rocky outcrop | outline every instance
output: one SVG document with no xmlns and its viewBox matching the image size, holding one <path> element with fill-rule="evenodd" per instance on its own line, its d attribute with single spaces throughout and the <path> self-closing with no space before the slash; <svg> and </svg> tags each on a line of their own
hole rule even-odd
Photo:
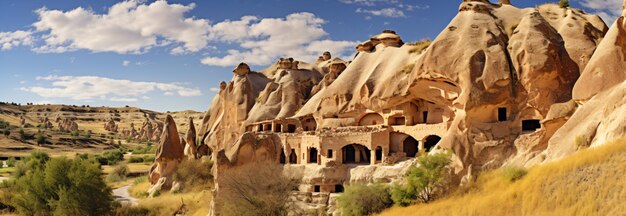
<svg viewBox="0 0 626 216">
<path fill-rule="evenodd" d="M 168 115 L 165 120 L 165 127 L 163 133 L 161 134 L 159 144 L 155 156 L 155 161 L 149 173 L 149 179 L 153 187 L 157 187 L 161 189 L 168 190 L 172 187 L 173 179 L 172 175 L 174 174 L 178 165 L 184 158 L 184 152 L 183 147 L 180 142 L 180 139 L 176 125 L 172 117 Z"/>
<path fill-rule="evenodd" d="M 184 155 L 188 157 L 190 159 L 198 159 L 197 152 L 196 135 L 196 131 L 192 117 L 190 117 L 188 123 L 189 127 L 186 133 L 185 139 L 186 143 L 184 150 Z"/>
<path fill-rule="evenodd" d="M 58 124 L 58 127 L 61 132 L 68 132 L 77 131 L 79 130 L 78 125 L 74 120 L 75 119 L 71 119 L 65 118 L 66 119 L 62 119 Z M 50 122 L 47 119 L 46 117 L 46 122 Z"/>
<path fill-rule="evenodd" d="M 146 118 L 141 127 L 135 138 L 136 139 L 143 141 L 159 141 L 159 139 L 162 133 L 164 127 L 163 123 L 155 120 L 152 120 L 148 118 Z"/>
<path fill-rule="evenodd" d="M 109 121 L 104 124 L 104 129 L 107 131 L 112 132 L 116 132 L 114 133 L 118 132 L 118 127 L 115 122 L 114 119 L 111 118 Z"/>
</svg>

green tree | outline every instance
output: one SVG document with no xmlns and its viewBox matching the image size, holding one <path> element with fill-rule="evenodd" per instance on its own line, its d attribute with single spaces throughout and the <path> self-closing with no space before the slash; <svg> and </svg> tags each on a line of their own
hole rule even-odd
<svg viewBox="0 0 626 216">
<path fill-rule="evenodd" d="M 381 184 L 377 184 L 375 185 L 352 185 L 348 186 L 343 194 L 337 198 L 337 202 L 342 214 L 348 216 L 354 216 L 369 215 L 382 212 L 385 209 L 393 205 L 393 202 L 390 196 L 388 187 Z"/>
<path fill-rule="evenodd" d="M 24 130 L 21 128 L 18 130 L 18 134 L 20 135 L 20 139 L 25 140 L 27 137 Z"/>
<path fill-rule="evenodd" d="M 16 163 L 16 159 L 14 157 L 10 157 L 6 162 L 7 166 L 10 167 L 14 167 Z"/>
<path fill-rule="evenodd" d="M 416 200 L 426 203 L 432 200 L 438 191 L 443 187 L 448 175 L 448 166 L 450 163 L 450 153 L 446 152 L 447 153 L 439 153 L 421 156 L 417 160 L 417 164 L 409 168 L 409 169 L 405 176 L 407 181 L 407 183 L 403 185 L 395 185 L 392 189 L 392 198 L 396 204 L 406 206 Z"/>
<path fill-rule="evenodd" d="M 78 157 L 72 160 L 64 157 L 51 159 L 44 154 L 38 153 L 32 155 L 24 160 L 28 170 L 24 175 L 16 178 L 15 184 L 8 188 L 11 194 L 10 201 L 10 205 L 15 207 L 20 214 L 27 215 L 105 215 L 110 213 L 112 209 L 113 198 L 111 194 L 111 190 L 105 183 L 101 177 L 102 173 L 98 164 Z"/>
<path fill-rule="evenodd" d="M 4 128 L 3 131 L 4 136 L 7 137 L 10 135 L 10 131 L 9 128 Z"/>
<path fill-rule="evenodd" d="M 41 145 L 46 144 L 46 136 L 42 134 L 38 134 L 36 137 L 37 144 Z"/>
</svg>

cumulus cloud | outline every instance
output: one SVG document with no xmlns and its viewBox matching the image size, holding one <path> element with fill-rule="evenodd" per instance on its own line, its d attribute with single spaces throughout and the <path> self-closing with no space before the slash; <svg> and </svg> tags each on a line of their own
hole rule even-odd
<svg viewBox="0 0 626 216">
<path fill-rule="evenodd" d="M 194 8 L 195 4 L 184 5 L 178 4 L 169 4 L 165 1 L 160 0 L 149 4 L 141 4 L 137 1 L 125 1 L 113 5 L 106 14 L 98 14 L 93 11 L 79 7 L 70 11 L 51 10 L 44 8 L 38 9 L 36 13 L 40 19 L 33 24 L 37 32 L 43 32 L 44 44 L 33 49 L 38 52 L 63 52 L 84 49 L 96 52 L 143 53 L 156 46 L 164 46 L 172 44 L 176 44 L 171 53 L 197 52 L 207 46 L 208 21 L 203 19 L 187 18 L 185 14 Z"/>
<path fill-rule="evenodd" d="M 124 60 L 122 63 L 123 66 L 128 66 L 131 62 L 127 60 Z"/>
<path fill-rule="evenodd" d="M 395 8 L 385 8 L 377 10 L 370 10 L 359 8 L 355 11 L 358 13 L 365 13 L 370 14 L 375 16 L 379 16 L 395 18 L 402 17 L 406 17 L 406 16 L 402 10 Z"/>
<path fill-rule="evenodd" d="M 37 86 L 20 88 L 21 90 L 34 93 L 45 98 L 69 98 L 75 100 L 81 100 L 104 99 L 109 98 L 110 101 L 127 102 L 137 101 L 137 97 L 154 91 L 175 92 L 180 96 L 187 97 L 198 96 L 202 95 L 199 89 L 186 87 L 178 84 L 169 83 L 147 82 L 140 82 L 102 77 L 94 76 L 59 76 L 52 75 L 44 77 L 37 77 L 36 79 L 42 81 L 50 81 L 52 87 L 45 87 Z M 147 95 L 141 98 L 147 98 Z"/>
<path fill-rule="evenodd" d="M 582 6 L 591 9 L 595 13 L 602 17 L 609 27 L 619 16 L 621 16 L 622 11 L 622 7 L 623 1 L 621 0 L 578 0 Z"/>
<path fill-rule="evenodd" d="M 29 45 L 29 46 L 33 44 L 34 38 L 32 35 L 32 32 L 26 31 L 15 31 L 13 32 L 0 32 L 0 50 L 9 50 L 17 46 L 25 45 Z"/>
<path fill-rule="evenodd" d="M 202 59 L 203 64 L 218 66 L 232 66 L 240 62 L 244 62 L 254 65 L 265 65 L 270 64 L 279 57 L 288 56 L 296 59 L 310 62 L 315 60 L 322 52 L 327 50 L 334 54 L 339 56 L 348 54 L 358 42 L 354 41 L 335 41 L 327 38 L 328 34 L 322 27 L 325 21 L 311 13 L 293 13 L 284 18 L 266 18 L 260 19 L 256 17 L 245 16 L 238 20 L 234 21 L 228 20 L 213 25 L 209 34 L 211 39 L 223 42 L 237 42 L 241 49 L 232 49 L 227 51 L 226 55 L 222 56 L 209 56 Z"/>
</svg>

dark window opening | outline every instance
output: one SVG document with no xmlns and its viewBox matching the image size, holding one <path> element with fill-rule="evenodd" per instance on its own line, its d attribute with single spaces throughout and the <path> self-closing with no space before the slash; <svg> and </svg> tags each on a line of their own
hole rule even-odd
<svg viewBox="0 0 626 216">
<path fill-rule="evenodd" d="M 507 108 L 498 108 L 498 121 L 507 121 Z"/>
<path fill-rule="evenodd" d="M 423 114 L 423 123 L 427 123 L 428 121 L 427 122 L 428 116 L 428 111 L 425 111 L 421 114 Z"/>
<path fill-rule="evenodd" d="M 332 158 L 333 157 L 333 153 L 332 149 L 328 149 L 328 158 Z"/>
<path fill-rule="evenodd" d="M 294 149 L 292 149 L 290 154 L 289 163 L 292 164 L 297 164 L 297 155 Z"/>
<path fill-rule="evenodd" d="M 393 124 L 391 125 L 405 125 L 406 121 L 406 118 L 404 117 L 394 117 L 393 120 Z"/>
<path fill-rule="evenodd" d="M 284 152 L 284 149 L 281 149 L 280 156 L 280 160 L 279 158 L 280 164 L 285 164 L 286 162 L 286 156 Z"/>
<path fill-rule="evenodd" d="M 271 124 L 267 124 L 265 127 L 266 131 L 272 131 L 272 125 Z"/>
<path fill-rule="evenodd" d="M 530 119 L 532 120 L 522 120 L 522 130 L 525 131 L 535 131 L 540 128 L 541 128 L 540 120 L 534 119 Z"/>
<path fill-rule="evenodd" d="M 296 125 L 290 124 L 289 125 L 288 123 L 287 128 L 288 133 L 295 133 L 296 129 Z"/>
<path fill-rule="evenodd" d="M 307 126 L 305 126 L 304 129 L 304 131 L 309 131 L 309 127 Z"/>
<path fill-rule="evenodd" d="M 281 124 L 277 124 L 275 127 L 275 130 L 273 131 L 280 133 L 282 129 L 282 125 Z"/>
<path fill-rule="evenodd" d="M 378 161 L 382 160 L 382 149 L 380 146 L 376 148 L 375 155 L 375 160 Z"/>
<path fill-rule="evenodd" d="M 432 135 L 427 137 L 424 143 L 424 147 L 426 151 L 427 152 L 431 151 L 441 139 L 440 137 L 435 135 Z"/>
<path fill-rule="evenodd" d="M 335 193 L 340 193 L 344 192 L 344 186 L 340 184 L 336 184 L 338 185 L 335 185 Z"/>
<path fill-rule="evenodd" d="M 311 148 L 309 151 L 309 163 L 317 163 L 317 157 L 318 153 L 316 148 Z"/>
<path fill-rule="evenodd" d="M 369 150 L 364 146 L 357 144 L 351 144 L 342 148 L 343 156 L 343 163 L 369 163 L 370 161 L 371 154 Z M 359 156 L 359 161 L 357 161 L 357 153 Z M 361 148 L 365 149 L 363 150 L 365 151 L 361 151 Z"/>
<path fill-rule="evenodd" d="M 314 188 L 314 192 L 320 192 L 320 186 L 319 185 L 315 185 Z"/>
<path fill-rule="evenodd" d="M 259 132 L 263 131 L 263 125 L 258 125 L 258 130 Z"/>
<path fill-rule="evenodd" d="M 414 157 L 416 156 L 419 149 L 419 143 L 417 140 L 410 136 L 409 136 L 403 140 L 403 150 L 407 157 Z"/>
</svg>

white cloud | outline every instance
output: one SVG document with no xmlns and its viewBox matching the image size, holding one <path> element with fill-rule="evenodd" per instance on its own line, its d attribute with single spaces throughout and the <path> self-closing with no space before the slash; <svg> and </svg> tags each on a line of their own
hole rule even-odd
<svg viewBox="0 0 626 216">
<path fill-rule="evenodd" d="M 179 96 L 188 97 L 201 95 L 200 89 L 194 88 L 190 88 L 176 84 L 170 83 L 146 82 L 138 82 L 127 80 L 121 80 L 95 76 L 59 76 L 51 75 L 44 77 L 37 77 L 36 80 L 47 81 L 51 82 L 52 87 L 45 87 L 37 86 L 20 88 L 21 90 L 34 93 L 45 98 L 69 98 L 75 100 L 80 100 L 105 99 L 110 97 L 110 101 L 121 101 L 128 102 L 137 100 L 134 96 L 139 96 L 153 91 L 176 92 Z"/>
<path fill-rule="evenodd" d="M 134 102 L 139 101 L 135 98 L 123 98 L 114 97 L 110 98 L 110 101 L 117 102 Z"/>
<path fill-rule="evenodd" d="M 363 13 L 370 14 L 376 16 L 390 17 L 393 18 L 406 17 L 406 16 L 402 10 L 395 8 L 385 8 L 377 10 L 371 10 L 359 8 L 357 8 L 356 12 L 359 13 Z"/>
<path fill-rule="evenodd" d="M 123 66 L 128 66 L 131 62 L 127 60 L 124 60 L 122 63 Z"/>
<path fill-rule="evenodd" d="M 367 6 L 375 6 L 379 4 L 397 4 L 400 2 L 397 0 L 338 0 L 341 2 L 345 4 L 355 4 Z"/>
<path fill-rule="evenodd" d="M 0 50 L 9 50 L 17 46 L 25 45 L 29 46 L 33 44 L 34 38 L 32 35 L 32 32 L 26 31 L 16 31 L 12 32 L 0 32 Z"/>
<path fill-rule="evenodd" d="M 164 92 L 163 96 L 164 95 L 167 96 L 171 96 L 175 94 L 171 92 Z"/>
<path fill-rule="evenodd" d="M 213 87 L 209 89 L 211 92 L 217 92 L 221 89 L 214 87 Z"/>
<path fill-rule="evenodd" d="M 44 45 L 34 48 L 38 52 L 66 52 L 81 49 L 86 49 L 96 52 L 143 53 L 156 46 L 165 46 L 173 43 L 177 44 L 171 53 L 196 52 L 207 46 L 207 33 L 209 25 L 207 20 L 185 17 L 185 14 L 194 8 L 195 4 L 184 5 L 178 4 L 169 4 L 165 1 L 160 0 L 149 4 L 141 4 L 137 1 L 126 1 L 118 3 L 110 7 L 106 14 L 98 14 L 93 11 L 79 7 L 70 11 L 51 10 L 44 8 L 36 10 L 39 20 L 33 24 L 38 32 L 43 32 Z"/>
<path fill-rule="evenodd" d="M 608 26 L 612 25 L 615 20 L 621 15 L 622 11 L 623 1 L 621 0 L 578 0 L 582 6 L 591 9 L 595 13 L 602 17 Z"/>
<path fill-rule="evenodd" d="M 279 57 L 292 57 L 299 60 L 311 62 L 315 60 L 322 52 L 327 50 L 336 55 L 345 55 L 353 50 L 353 47 L 359 42 L 353 41 L 334 41 L 327 38 L 328 33 L 323 30 L 322 26 L 325 21 L 311 13 L 293 13 L 284 18 L 269 18 L 259 19 L 255 17 L 247 16 L 242 17 L 241 20 L 235 21 L 226 20 L 226 21 L 213 25 L 209 34 L 211 39 L 223 42 L 237 42 L 241 49 L 234 49 L 228 50 L 226 55 L 220 57 L 216 56 L 209 56 L 202 59 L 203 64 L 218 66 L 234 66 L 240 62 L 244 62 L 254 65 L 265 65 L 270 64 Z M 328 46 L 320 48 L 320 43 Z"/>
</svg>

